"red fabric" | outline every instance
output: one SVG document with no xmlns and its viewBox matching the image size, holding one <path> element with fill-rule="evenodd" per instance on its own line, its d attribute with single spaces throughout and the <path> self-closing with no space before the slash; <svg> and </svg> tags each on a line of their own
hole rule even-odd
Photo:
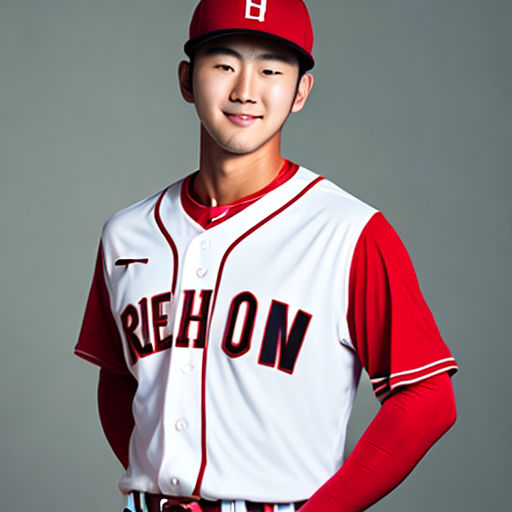
<svg viewBox="0 0 512 512">
<path fill-rule="evenodd" d="M 79 339 L 75 347 L 75 354 L 114 373 L 125 374 L 129 373 L 124 357 L 121 339 L 110 306 L 110 300 L 105 280 L 103 264 L 103 251 L 100 243 L 97 256 L 94 274 Z"/>
<path fill-rule="evenodd" d="M 134 425 L 134 420 L 132 410 L 132 405 L 137 387 L 137 382 L 134 376 L 114 374 L 101 368 L 98 389 L 98 406 L 101 423 L 106 437 L 113 451 L 125 469 L 129 466 L 129 444 L 130 438 Z"/>
<path fill-rule="evenodd" d="M 205 229 L 215 226 L 240 212 L 255 202 L 269 192 L 283 184 L 296 174 L 300 166 L 285 159 L 285 161 L 274 180 L 262 189 L 250 195 L 244 197 L 230 204 L 217 206 L 213 207 L 204 205 L 194 199 L 191 192 L 194 178 L 197 176 L 197 172 L 185 178 L 181 190 L 181 199 L 184 210 L 187 214 Z"/>
<path fill-rule="evenodd" d="M 252 1 L 253 6 L 248 13 L 246 9 L 246 2 L 238 0 L 202 0 L 198 5 L 192 18 L 189 31 L 190 39 L 185 46 L 185 50 L 190 54 L 191 50 L 209 34 L 220 31 L 231 31 L 235 29 L 261 32 L 281 38 L 299 47 L 308 58 L 311 67 L 314 63 L 312 53 L 314 38 L 312 25 L 308 11 L 302 0 L 273 0 L 266 3 L 266 9 L 263 8 L 264 1 Z"/>
<path fill-rule="evenodd" d="M 360 236 L 355 249 L 351 266 L 349 284 L 349 304 L 347 317 L 351 338 L 360 359 L 371 379 L 376 397 L 382 401 L 396 388 L 422 380 L 445 371 L 457 372 L 457 364 L 442 339 L 433 317 L 422 295 L 411 260 L 402 242 L 392 227 L 381 213 L 376 213 L 367 224 Z"/>
<path fill-rule="evenodd" d="M 431 446 L 452 426 L 456 419 L 456 409 L 450 377 L 445 372 L 412 385 L 403 387 L 388 398 L 364 433 L 339 471 L 332 477 L 300 508 L 300 512 L 358 512 L 364 510 L 387 494 L 404 480 Z"/>
</svg>

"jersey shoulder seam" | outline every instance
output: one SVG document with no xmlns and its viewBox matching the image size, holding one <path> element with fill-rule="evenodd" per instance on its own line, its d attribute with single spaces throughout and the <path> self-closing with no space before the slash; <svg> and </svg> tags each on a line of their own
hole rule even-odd
<svg viewBox="0 0 512 512">
<path fill-rule="evenodd" d="M 140 213 L 141 211 L 148 210 L 153 210 L 160 196 L 172 188 L 180 186 L 184 178 L 183 178 L 164 188 L 157 192 L 126 207 L 119 210 L 110 216 L 103 225 L 101 237 L 102 239 L 113 231 L 115 231 L 115 224 L 122 224 L 129 219 L 133 215 L 135 219 Z"/>
</svg>

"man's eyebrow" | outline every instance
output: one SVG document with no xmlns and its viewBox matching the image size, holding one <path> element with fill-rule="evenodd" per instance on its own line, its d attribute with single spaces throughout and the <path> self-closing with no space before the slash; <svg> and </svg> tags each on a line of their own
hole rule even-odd
<svg viewBox="0 0 512 512">
<path fill-rule="evenodd" d="M 273 53 L 264 53 L 257 56 L 257 60 L 262 61 L 270 60 L 271 61 L 277 61 L 282 62 L 288 64 L 293 64 L 294 60 L 291 58 L 283 54 Z"/>
<path fill-rule="evenodd" d="M 214 46 L 207 49 L 206 48 L 205 54 L 206 56 L 225 55 L 234 57 L 242 60 L 242 56 L 236 51 L 230 48 L 221 46 Z"/>
<path fill-rule="evenodd" d="M 218 55 L 229 56 L 242 60 L 243 56 L 238 52 L 232 48 L 221 46 L 213 46 L 206 49 L 205 54 L 207 56 L 214 56 Z M 283 54 L 267 52 L 268 53 L 262 53 L 257 55 L 256 60 L 261 61 L 277 61 L 282 62 L 288 64 L 293 64 L 295 60 Z"/>
</svg>

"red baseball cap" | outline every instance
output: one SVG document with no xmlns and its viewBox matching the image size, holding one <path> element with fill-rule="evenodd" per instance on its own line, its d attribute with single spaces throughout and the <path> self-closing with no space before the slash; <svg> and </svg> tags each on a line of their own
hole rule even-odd
<svg viewBox="0 0 512 512">
<path fill-rule="evenodd" d="M 185 51 L 190 57 L 198 46 L 210 40 L 223 35 L 254 33 L 286 43 L 298 52 L 306 68 L 311 69 L 314 65 L 314 59 L 312 55 L 313 41 L 314 37 L 311 20 L 306 6 L 302 0 L 201 0 L 195 10 L 190 26 L 190 38 L 185 45 Z"/>
</svg>

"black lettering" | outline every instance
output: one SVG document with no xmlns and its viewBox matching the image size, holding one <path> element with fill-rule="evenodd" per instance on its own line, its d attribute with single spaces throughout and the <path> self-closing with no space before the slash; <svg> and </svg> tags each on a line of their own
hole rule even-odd
<svg viewBox="0 0 512 512">
<path fill-rule="evenodd" d="M 121 319 L 124 333 L 128 342 L 128 345 L 133 364 L 137 361 L 138 357 L 136 356 L 142 357 L 152 352 L 154 347 L 149 343 L 143 345 L 135 332 L 139 324 L 139 317 L 138 312 L 135 306 L 129 304 L 125 309 L 121 315 Z"/>
<path fill-rule="evenodd" d="M 288 373 L 293 373 L 296 361 L 305 337 L 305 335 L 311 319 L 311 315 L 299 309 L 297 313 L 288 335 L 287 330 L 288 305 L 274 300 L 271 305 L 263 338 L 261 350 L 259 358 L 259 363 L 266 366 L 275 367 L 277 358 L 279 351 L 279 358 L 278 369 Z"/>
<path fill-rule="evenodd" d="M 172 334 L 162 339 L 160 329 L 167 327 L 168 321 L 168 316 L 162 312 L 161 308 L 162 304 L 171 302 L 171 293 L 167 292 L 153 297 L 151 303 L 154 338 L 155 340 L 156 351 L 161 351 L 171 347 L 173 338 Z"/>
<path fill-rule="evenodd" d="M 254 326 L 257 309 L 257 299 L 249 292 L 243 292 L 236 296 L 232 301 L 225 330 L 222 347 L 225 352 L 232 357 L 238 357 L 244 354 L 250 349 L 252 334 Z M 238 342 L 234 342 L 233 337 L 236 324 L 241 305 L 245 303 L 247 305 L 244 322 L 240 339 Z"/>
<path fill-rule="evenodd" d="M 196 291 L 194 290 L 184 290 L 184 302 L 178 335 L 176 342 L 176 346 L 185 347 L 189 346 L 189 339 L 188 334 L 191 321 L 199 323 L 197 338 L 194 341 L 194 348 L 204 348 L 208 320 L 208 316 L 212 290 L 201 290 L 200 295 L 201 304 L 199 315 L 193 315 L 192 313 Z"/>
</svg>

